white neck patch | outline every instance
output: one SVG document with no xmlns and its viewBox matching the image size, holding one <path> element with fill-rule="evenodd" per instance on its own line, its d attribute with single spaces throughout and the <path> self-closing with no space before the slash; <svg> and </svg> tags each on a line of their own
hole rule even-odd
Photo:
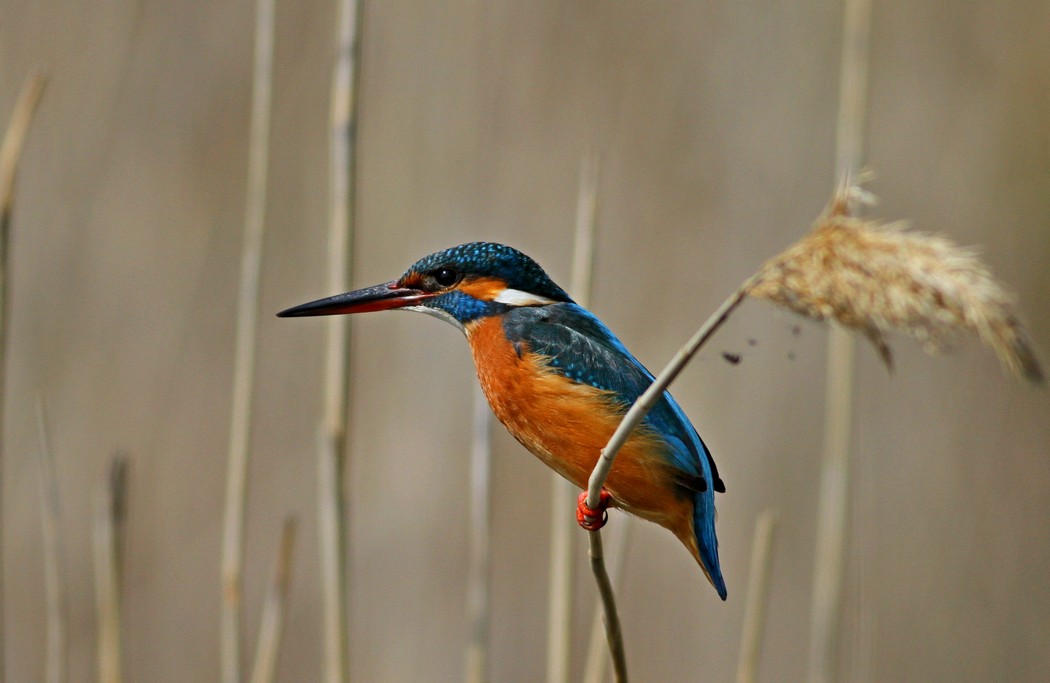
<svg viewBox="0 0 1050 683">
<path fill-rule="evenodd" d="M 424 306 L 406 306 L 397 310 L 413 311 L 420 312 L 445 321 L 451 324 L 466 335 L 466 331 L 462 323 L 445 310 L 439 308 Z"/>
<path fill-rule="evenodd" d="M 519 290 L 507 288 L 502 290 L 494 297 L 493 301 L 499 303 L 511 306 L 535 306 L 546 305 L 556 303 L 554 300 L 534 294 Z"/>
</svg>

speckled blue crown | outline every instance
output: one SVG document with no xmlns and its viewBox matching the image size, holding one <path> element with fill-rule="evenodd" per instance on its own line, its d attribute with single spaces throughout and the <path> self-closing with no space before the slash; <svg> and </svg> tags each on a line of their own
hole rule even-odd
<svg viewBox="0 0 1050 683">
<path fill-rule="evenodd" d="M 450 248 L 427 256 L 413 264 L 405 273 L 426 273 L 442 268 L 448 268 L 472 275 L 495 277 L 505 282 L 507 287 L 563 302 L 572 301 L 567 293 L 555 283 L 535 261 L 520 251 L 502 244 L 487 242 L 472 242 Z"/>
</svg>

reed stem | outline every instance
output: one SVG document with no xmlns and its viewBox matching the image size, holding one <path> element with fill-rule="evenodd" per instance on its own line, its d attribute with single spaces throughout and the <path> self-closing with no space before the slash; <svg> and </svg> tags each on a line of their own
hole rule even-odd
<svg viewBox="0 0 1050 683">
<path fill-rule="evenodd" d="M 42 534 L 44 550 L 44 570 L 46 605 L 46 653 L 44 682 L 49 683 L 64 683 L 68 678 L 68 604 L 63 579 L 65 568 L 63 546 L 60 533 L 61 503 L 53 454 L 51 450 L 47 420 L 42 400 L 38 406 L 38 420 Z"/>
<path fill-rule="evenodd" d="M 465 680 L 469 683 L 484 683 L 489 680 L 488 666 L 490 615 L 490 503 L 491 497 L 491 412 L 483 391 L 478 386 L 474 392 L 473 415 L 473 434 L 470 461 L 470 543 L 468 563 L 467 597 L 468 619 L 470 631 L 466 660 L 466 673 Z"/>
<path fill-rule="evenodd" d="M 25 81 L 17 99 L 0 148 L 0 445 L 3 444 L 4 402 L 6 379 L 6 360 L 10 290 L 8 280 L 10 270 L 8 260 L 10 234 L 18 166 L 31 121 L 44 88 L 45 80 L 40 73 L 32 73 Z M 5 679 L 4 596 L 2 571 L 0 571 L 0 683 Z M 3 518 L 0 514 L 0 567 L 4 567 Z M 0 446 L 0 474 L 3 469 L 3 452 Z M 0 493 L 3 488 L 3 479 L 0 475 Z M 0 495 L 0 511 L 4 497 Z"/>
<path fill-rule="evenodd" d="M 604 683 L 610 658 L 605 654 L 608 649 L 604 615 L 604 605 L 600 593 L 594 609 L 586 660 L 582 679 L 582 683 Z M 618 588 L 624 574 L 624 568 L 635 524 L 634 516 L 624 515 L 621 523 L 603 535 L 603 551 L 606 538 L 613 538 L 612 546 L 618 550 L 610 567 L 606 562 L 609 579 L 614 591 Z"/>
<path fill-rule="evenodd" d="M 572 484 L 557 474 L 553 474 L 551 490 L 551 528 L 550 590 L 548 610 L 547 683 L 568 683 L 571 665 L 572 605 L 572 585 L 575 565 L 572 544 L 575 522 L 567 507 L 574 497 Z M 599 155 L 590 151 L 581 160 L 577 197 L 574 244 L 570 289 L 571 295 L 580 306 L 587 308 L 590 304 L 594 256 L 594 240 L 598 205 Z"/>
<path fill-rule="evenodd" d="M 849 331 L 833 324 L 829 329 L 826 380 L 823 460 L 818 508 L 818 522 L 810 631 L 809 680 L 818 683 L 836 681 L 836 661 L 842 605 L 842 588 L 847 542 L 846 535 L 850 503 L 850 440 L 853 420 L 854 340 Z M 845 0 L 845 10 L 840 82 L 840 98 L 836 140 L 836 180 L 846 189 L 858 172 L 862 153 L 864 118 L 866 102 L 871 6 L 870 0 Z"/>
<path fill-rule="evenodd" d="M 345 683 L 349 677 L 347 594 L 347 529 L 344 484 L 349 386 L 349 318 L 334 316 L 326 320 L 323 413 L 318 446 L 318 525 L 322 589 L 323 649 L 323 680 L 327 683 Z M 336 32 L 336 56 L 332 74 L 329 131 L 329 208 L 327 284 L 330 291 L 346 291 L 349 287 L 355 199 L 357 95 L 361 9 L 357 0 L 339 0 L 337 9 Z"/>
<path fill-rule="evenodd" d="M 250 433 L 255 363 L 256 328 L 262 245 L 265 219 L 273 63 L 274 17 L 274 0 L 256 0 L 255 42 L 245 216 L 236 330 L 231 418 L 221 560 L 222 588 L 220 631 L 220 657 L 222 683 L 239 683 L 241 679 L 240 623 L 242 607 L 244 532 L 247 488 L 248 446 Z"/>
<path fill-rule="evenodd" d="M 607 642 L 613 666 L 615 683 L 628 683 L 628 678 L 625 649 L 621 625 L 618 614 L 612 586 L 604 561 L 604 554 L 602 540 L 600 531 L 588 532 L 589 542 L 589 555 L 591 562 L 591 566 L 604 608 L 604 618 Z"/>
<path fill-rule="evenodd" d="M 123 546 L 122 541 L 124 522 L 126 514 L 127 482 L 127 458 L 118 455 L 113 458 L 105 487 L 96 500 L 94 520 L 93 546 L 95 570 L 95 585 L 97 632 L 98 683 L 119 683 L 122 679 L 121 599 L 122 595 L 121 570 Z"/>
<path fill-rule="evenodd" d="M 279 546 L 275 557 L 269 585 L 264 603 L 253 668 L 250 683 L 273 683 L 287 609 L 287 599 L 298 519 L 293 515 L 287 515 L 284 520 Z"/>
<path fill-rule="evenodd" d="M 760 514 L 755 526 L 747 588 L 741 642 L 736 679 L 737 683 L 754 683 L 757 679 L 762 645 L 765 629 L 776 517 L 773 511 L 767 509 Z"/>
</svg>

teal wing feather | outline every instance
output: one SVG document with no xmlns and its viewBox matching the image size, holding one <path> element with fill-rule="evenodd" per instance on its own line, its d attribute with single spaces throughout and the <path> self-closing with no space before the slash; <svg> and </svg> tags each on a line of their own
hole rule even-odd
<svg viewBox="0 0 1050 683">
<path fill-rule="evenodd" d="M 622 403 L 624 412 L 654 381 L 653 375 L 633 356 L 613 333 L 594 315 L 574 303 L 560 303 L 555 305 L 516 308 L 503 315 L 503 326 L 509 340 L 521 351 L 525 349 L 547 357 L 553 370 L 572 380 L 616 393 Z M 668 443 L 668 456 L 682 475 L 679 483 L 694 500 L 694 525 L 701 557 L 720 595 L 724 600 L 726 591 L 719 566 L 715 528 L 714 492 L 724 492 L 725 488 L 710 452 L 685 414 L 668 392 L 646 416 L 645 423 Z"/>
</svg>

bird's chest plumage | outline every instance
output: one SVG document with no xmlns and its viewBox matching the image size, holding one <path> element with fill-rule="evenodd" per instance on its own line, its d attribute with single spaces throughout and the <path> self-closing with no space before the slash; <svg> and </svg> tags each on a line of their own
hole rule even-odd
<svg viewBox="0 0 1050 683">
<path fill-rule="evenodd" d="M 572 382 L 549 368 L 544 358 L 531 352 L 525 344 L 508 339 L 499 318 L 491 317 L 468 326 L 468 334 L 480 382 L 497 417 L 519 441 L 551 467 L 578 484 L 584 482 L 598 455 L 606 429 L 607 416 L 614 410 L 611 401 L 600 390 Z"/>
<path fill-rule="evenodd" d="M 526 344 L 509 339 L 498 316 L 471 322 L 466 329 L 480 382 L 494 412 L 515 438 L 550 467 L 583 489 L 600 453 L 622 418 L 623 409 L 611 392 L 573 381 L 550 368 L 545 357 L 532 352 Z M 606 484 L 620 505 L 654 521 L 663 522 L 669 506 L 678 507 L 670 482 L 675 473 L 661 453 L 665 445 L 656 435 L 642 431 L 634 434 L 620 453 Z"/>
</svg>

